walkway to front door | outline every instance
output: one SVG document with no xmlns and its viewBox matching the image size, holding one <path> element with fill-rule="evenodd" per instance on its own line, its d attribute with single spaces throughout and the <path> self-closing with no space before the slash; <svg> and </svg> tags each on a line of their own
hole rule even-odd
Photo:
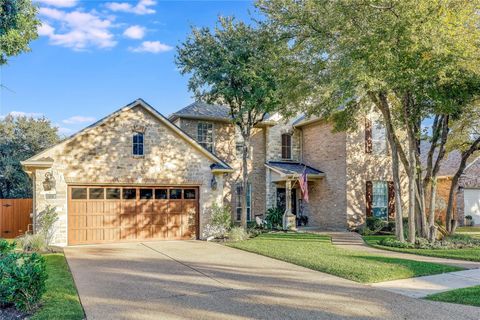
<svg viewBox="0 0 480 320">
<path fill-rule="evenodd" d="M 410 298 L 276 260 L 213 243 L 197 241 L 160 241 L 140 243 L 124 243 L 90 246 L 68 247 L 65 252 L 77 286 L 88 319 L 247 319 L 458 319 L 480 319 L 480 308 L 432 302 Z"/>
</svg>

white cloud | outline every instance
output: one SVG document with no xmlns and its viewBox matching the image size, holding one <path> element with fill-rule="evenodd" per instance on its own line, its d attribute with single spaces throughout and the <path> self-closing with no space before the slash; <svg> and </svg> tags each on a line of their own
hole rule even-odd
<svg viewBox="0 0 480 320">
<path fill-rule="evenodd" d="M 79 0 L 35 0 L 35 2 L 45 5 L 48 5 L 58 7 L 73 7 L 77 5 L 78 1 Z"/>
<path fill-rule="evenodd" d="M 144 41 L 139 47 L 135 47 L 135 48 L 130 47 L 129 50 L 133 52 L 138 52 L 138 53 L 142 52 L 157 53 L 161 53 L 169 51 L 173 49 L 171 46 L 164 44 L 159 41 Z"/>
<path fill-rule="evenodd" d="M 106 4 L 106 7 L 112 11 L 117 12 L 124 12 L 133 13 L 139 15 L 152 14 L 156 12 L 155 10 L 149 7 L 156 5 L 156 0 L 139 0 L 139 2 L 134 6 L 129 3 L 125 2 L 111 2 Z"/>
<path fill-rule="evenodd" d="M 114 35 L 109 31 L 113 26 L 113 18 L 111 17 L 104 19 L 99 16 L 97 12 L 93 11 L 89 12 L 76 11 L 68 12 L 56 9 L 43 7 L 39 9 L 39 14 L 47 19 L 39 29 L 39 34 L 48 37 L 53 45 L 57 45 L 67 47 L 77 51 L 85 50 L 90 47 L 109 48 L 114 47 L 117 43 L 114 39 Z M 51 25 L 56 22 L 59 26 L 57 28 Z"/>
<path fill-rule="evenodd" d="M 75 132 L 75 130 L 65 127 L 57 126 L 58 133 L 61 134 L 66 135 L 70 135 L 71 133 Z"/>
<path fill-rule="evenodd" d="M 75 124 L 89 122 L 94 122 L 96 119 L 93 117 L 77 116 L 73 116 L 69 118 L 62 121 L 63 123 L 68 124 Z"/>
<path fill-rule="evenodd" d="M 125 36 L 132 39 L 141 39 L 144 37 L 145 33 L 145 28 L 137 25 L 135 25 L 126 29 L 123 34 Z"/>
<path fill-rule="evenodd" d="M 0 115 L 0 120 L 2 120 L 6 118 L 7 116 L 18 117 L 38 118 L 40 118 L 44 117 L 44 114 L 40 113 L 32 112 L 14 111 L 12 111 L 7 114 Z"/>
</svg>

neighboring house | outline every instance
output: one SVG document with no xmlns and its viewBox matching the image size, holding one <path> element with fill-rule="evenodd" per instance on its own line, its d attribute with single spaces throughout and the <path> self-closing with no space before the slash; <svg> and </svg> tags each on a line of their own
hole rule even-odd
<svg viewBox="0 0 480 320">
<path fill-rule="evenodd" d="M 458 221 L 461 226 L 465 223 L 464 218 L 469 215 L 473 217 L 473 223 L 480 226 L 480 157 L 473 157 L 468 163 L 464 171 L 459 180 L 457 191 L 455 193 L 453 211 L 453 215 Z M 444 225 L 445 222 L 446 212 L 452 179 L 456 172 L 461 162 L 461 153 L 458 151 L 452 151 L 441 161 L 437 181 L 437 189 L 435 205 L 435 213 L 436 219 L 441 221 Z M 424 142 L 421 146 L 422 152 L 422 163 L 426 167 L 426 156 L 430 145 Z"/>
<path fill-rule="evenodd" d="M 32 178 L 34 186 L 34 217 L 48 206 L 55 206 L 59 215 L 54 240 L 56 245 L 65 245 L 151 239 L 201 239 L 204 227 L 210 222 L 212 204 L 231 205 L 234 221 L 240 221 L 241 167 L 241 149 L 243 141 L 231 121 L 227 107 L 196 102 L 166 118 L 144 101 L 138 99 L 59 144 L 23 162 L 24 169 Z M 306 119 L 302 116 L 287 121 L 277 114 L 270 115 L 252 131 L 252 145 L 249 155 L 249 186 L 247 191 L 247 211 L 249 220 L 262 216 L 268 208 L 277 207 L 290 210 L 293 214 L 307 216 L 310 227 L 334 230 L 353 229 L 364 223 L 366 216 L 375 216 L 388 219 L 395 211 L 390 159 L 383 127 L 376 113 L 359 118 L 358 128 L 352 132 L 333 132 L 332 124 L 320 118 Z M 304 201 L 297 180 L 305 169 L 308 175 L 309 202 Z"/>
</svg>

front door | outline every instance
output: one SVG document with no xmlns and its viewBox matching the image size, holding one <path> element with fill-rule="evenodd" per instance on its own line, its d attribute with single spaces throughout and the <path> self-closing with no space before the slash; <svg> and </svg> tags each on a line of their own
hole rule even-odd
<svg viewBox="0 0 480 320">
<path fill-rule="evenodd" d="M 278 208 L 284 212 L 286 208 L 286 189 L 284 188 L 277 188 L 277 193 L 276 204 L 277 208 Z M 292 189 L 291 191 L 292 207 L 292 214 L 296 215 L 297 213 L 297 204 L 296 189 Z"/>
</svg>

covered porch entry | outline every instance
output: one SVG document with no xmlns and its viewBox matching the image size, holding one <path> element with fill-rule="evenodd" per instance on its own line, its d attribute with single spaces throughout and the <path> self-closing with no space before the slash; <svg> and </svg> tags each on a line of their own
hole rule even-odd
<svg viewBox="0 0 480 320">
<path fill-rule="evenodd" d="M 301 191 L 299 180 L 305 172 L 308 184 L 314 183 L 325 176 L 325 173 L 319 170 L 300 162 L 286 161 L 270 161 L 265 164 L 267 168 L 267 176 L 270 192 L 274 197 L 274 201 L 270 203 L 270 207 L 277 207 L 284 212 L 284 229 L 291 229 L 301 225 L 308 225 L 308 203 L 306 198 Z"/>
</svg>

